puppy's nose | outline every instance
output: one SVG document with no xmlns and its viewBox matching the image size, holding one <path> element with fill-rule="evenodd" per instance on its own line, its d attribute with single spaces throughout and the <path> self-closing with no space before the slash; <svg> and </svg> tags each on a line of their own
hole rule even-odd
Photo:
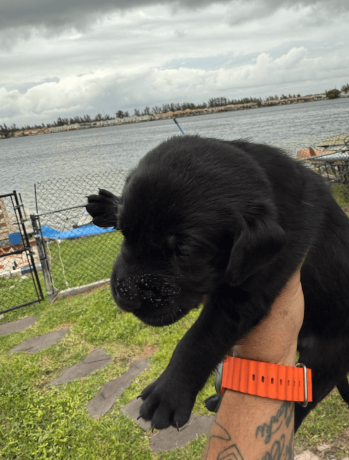
<svg viewBox="0 0 349 460">
<path fill-rule="evenodd" d="M 141 301 L 136 299 L 126 299 L 122 297 L 121 297 L 119 293 L 117 293 L 117 298 L 116 300 L 118 305 L 121 309 L 126 311 L 131 312 L 140 308 L 141 306 Z"/>
</svg>

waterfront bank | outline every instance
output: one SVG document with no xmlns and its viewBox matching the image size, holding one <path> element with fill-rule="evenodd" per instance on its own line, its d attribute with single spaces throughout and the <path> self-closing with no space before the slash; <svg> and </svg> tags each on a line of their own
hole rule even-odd
<svg viewBox="0 0 349 460">
<path fill-rule="evenodd" d="M 318 95 L 303 96 L 291 98 L 270 100 L 258 103 L 254 102 L 242 104 L 233 104 L 216 107 L 209 107 L 205 108 L 180 110 L 148 115 L 126 117 L 120 118 L 115 118 L 107 120 L 94 121 L 87 123 L 79 123 L 57 126 L 18 130 L 11 133 L 6 137 L 0 133 L 0 139 L 22 137 L 72 131 L 84 129 L 98 128 L 137 123 L 176 118 L 204 115 L 252 109 L 290 105 L 328 100 L 325 94 L 316 94 Z"/>
</svg>

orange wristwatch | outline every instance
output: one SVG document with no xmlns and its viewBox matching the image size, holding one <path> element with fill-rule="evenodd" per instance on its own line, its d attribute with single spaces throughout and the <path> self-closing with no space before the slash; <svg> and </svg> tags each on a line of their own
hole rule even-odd
<svg viewBox="0 0 349 460">
<path fill-rule="evenodd" d="M 224 394 L 225 389 L 229 389 L 240 392 L 267 398 L 288 401 L 294 401 L 299 402 L 304 408 L 312 399 L 312 381 L 311 370 L 306 368 L 304 364 L 297 364 L 296 367 L 273 364 L 228 356 L 223 363 L 222 380 L 220 392 Z"/>
</svg>

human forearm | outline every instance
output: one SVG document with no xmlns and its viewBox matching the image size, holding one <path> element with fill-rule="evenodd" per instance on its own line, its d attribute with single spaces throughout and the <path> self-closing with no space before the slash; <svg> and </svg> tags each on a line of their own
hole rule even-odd
<svg viewBox="0 0 349 460">
<path fill-rule="evenodd" d="M 293 449 L 294 403 L 274 400 L 226 390 L 219 413 L 211 431 L 209 440 L 202 460 L 267 460 L 277 458 L 293 459 Z"/>
<path fill-rule="evenodd" d="M 276 458 L 293 460 L 294 407 L 296 403 L 269 399 L 238 392 L 226 390 L 202 460 L 270 460 Z M 300 273 L 297 271 L 274 303 L 269 315 L 253 330 L 234 347 L 232 354 L 237 357 L 287 366 L 295 366 L 297 338 L 303 319 L 304 300 L 300 280 Z"/>
</svg>

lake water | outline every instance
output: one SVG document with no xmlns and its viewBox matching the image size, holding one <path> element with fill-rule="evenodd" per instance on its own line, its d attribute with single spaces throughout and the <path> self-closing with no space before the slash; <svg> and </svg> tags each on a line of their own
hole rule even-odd
<svg viewBox="0 0 349 460">
<path fill-rule="evenodd" d="M 21 192 L 26 203 L 33 204 L 33 184 L 46 179 L 57 178 L 66 178 L 83 174 L 91 174 L 116 168 L 128 170 L 149 150 L 172 135 L 181 135 L 173 120 L 157 121 L 111 127 L 4 140 L 0 140 L 0 194 L 7 193 L 16 190 Z M 327 101 L 279 106 L 183 118 L 177 119 L 186 134 L 198 134 L 202 136 L 226 139 L 247 138 L 254 141 L 269 143 L 283 147 L 293 156 L 297 149 L 311 145 L 315 146 L 330 133 L 349 131 L 349 98 Z"/>
</svg>

